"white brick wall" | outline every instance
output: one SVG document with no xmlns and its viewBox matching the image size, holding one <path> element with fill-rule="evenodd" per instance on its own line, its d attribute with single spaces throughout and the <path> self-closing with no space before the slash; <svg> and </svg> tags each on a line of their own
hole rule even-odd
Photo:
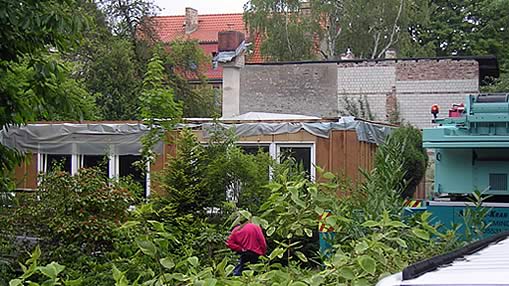
<svg viewBox="0 0 509 286">
<path fill-rule="evenodd" d="M 407 122 L 419 128 L 425 128 L 433 126 L 431 122 L 432 118 L 430 111 L 433 104 L 438 104 L 440 107 L 440 112 L 439 117 L 443 116 L 444 117 L 448 116 L 448 111 L 453 103 L 463 103 L 467 94 L 398 94 L 397 96 L 399 104 L 400 116 Z"/>
<path fill-rule="evenodd" d="M 339 67 L 337 72 L 338 74 L 338 94 L 380 93 L 386 94 L 385 93 L 390 92 L 396 81 L 395 68 L 394 66 L 371 67 L 357 67 Z"/>
<path fill-rule="evenodd" d="M 404 93 L 427 92 L 474 92 L 478 90 L 478 82 L 477 78 L 473 80 L 423 80 L 401 81 L 396 81 L 396 88 L 398 93 Z"/>
<path fill-rule="evenodd" d="M 385 106 L 386 94 L 371 94 L 366 96 L 371 112 L 375 116 L 375 120 L 380 121 L 386 121 L 386 111 Z M 345 94 L 338 93 L 338 109 L 340 113 L 338 116 L 342 114 L 345 109 L 344 104 L 344 99 Z M 357 102 L 361 95 L 347 95 L 350 101 Z"/>
</svg>

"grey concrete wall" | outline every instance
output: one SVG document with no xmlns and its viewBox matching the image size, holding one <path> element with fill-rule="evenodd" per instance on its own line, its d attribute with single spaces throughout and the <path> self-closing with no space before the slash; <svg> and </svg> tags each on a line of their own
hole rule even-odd
<svg viewBox="0 0 509 286">
<path fill-rule="evenodd" d="M 431 126 L 430 108 L 432 104 L 440 104 L 442 113 L 446 113 L 452 104 L 464 102 L 465 95 L 479 93 L 479 63 L 474 60 L 393 60 L 387 61 L 348 62 L 304 64 L 246 65 L 240 72 L 240 85 L 239 108 L 240 114 L 252 111 L 300 114 L 327 117 L 341 115 L 344 110 L 344 96 L 348 97 L 354 101 L 361 96 L 365 96 L 377 121 L 386 121 L 391 109 L 387 102 L 387 96 L 394 95 L 399 105 L 400 118 L 420 128 Z"/>
<path fill-rule="evenodd" d="M 240 113 L 253 112 L 268 112 L 298 114 L 327 117 L 337 116 L 338 112 L 337 101 L 337 65 L 334 63 L 320 63 L 318 64 L 261 65 L 247 65 L 241 70 L 240 81 Z"/>
</svg>

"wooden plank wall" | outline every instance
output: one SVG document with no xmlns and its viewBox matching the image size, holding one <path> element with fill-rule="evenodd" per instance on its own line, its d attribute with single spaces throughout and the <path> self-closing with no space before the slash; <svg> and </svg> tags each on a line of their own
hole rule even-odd
<svg viewBox="0 0 509 286">
<path fill-rule="evenodd" d="M 16 184 L 17 189 L 24 190 L 35 190 L 37 187 L 37 154 L 29 154 L 27 159 L 15 168 L 14 173 Z"/>
<path fill-rule="evenodd" d="M 374 164 L 374 157 L 377 145 L 364 142 L 358 141 L 356 131 L 344 131 L 336 130 L 331 132 L 331 136 L 328 138 L 317 138 L 317 165 L 336 174 L 342 175 L 346 175 L 354 182 L 358 182 L 361 178 L 360 168 L 370 171 Z"/>
</svg>

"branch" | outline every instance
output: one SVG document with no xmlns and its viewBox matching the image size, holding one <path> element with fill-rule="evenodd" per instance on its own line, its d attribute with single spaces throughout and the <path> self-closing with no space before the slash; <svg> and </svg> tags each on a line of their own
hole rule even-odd
<svg viewBox="0 0 509 286">
<path fill-rule="evenodd" d="M 373 51 L 371 57 L 373 59 L 374 59 L 378 49 L 379 41 L 380 43 L 381 32 L 377 32 L 375 37 L 375 35 L 373 35 L 374 37 L 375 42 L 374 44 Z"/>
<path fill-rule="evenodd" d="M 397 40 L 395 42 L 394 39 L 398 24 L 399 19 L 402 13 L 403 8 L 404 0 L 400 0 L 400 3 L 398 13 L 395 19 L 390 38 L 388 43 L 380 52 L 377 57 L 378 58 L 379 58 L 384 54 L 386 50 L 390 48 Z"/>
</svg>

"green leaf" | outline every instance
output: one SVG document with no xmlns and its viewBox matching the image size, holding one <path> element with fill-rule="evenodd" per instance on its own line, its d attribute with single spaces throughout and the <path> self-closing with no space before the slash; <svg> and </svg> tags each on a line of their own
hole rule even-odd
<svg viewBox="0 0 509 286">
<path fill-rule="evenodd" d="M 160 232 L 164 232 L 165 230 L 164 224 L 158 221 L 149 220 L 148 222 L 153 226 L 156 231 Z"/>
<path fill-rule="evenodd" d="M 376 261 L 372 258 L 368 256 L 364 255 L 358 258 L 358 262 L 362 269 L 366 272 L 372 274 L 374 274 L 376 269 Z"/>
<path fill-rule="evenodd" d="M 74 280 L 70 280 L 64 281 L 64 285 L 67 286 L 78 286 L 82 285 L 83 281 L 83 278 L 81 278 Z"/>
<path fill-rule="evenodd" d="M 285 250 L 279 247 L 278 247 L 274 249 L 268 257 L 270 261 L 271 260 L 272 260 L 279 256 L 281 256 L 285 251 Z"/>
<path fill-rule="evenodd" d="M 170 257 L 167 257 L 160 259 L 160 262 L 163 267 L 169 270 L 171 270 L 174 266 L 175 268 L 175 263 L 174 263 L 172 258 Z"/>
<path fill-rule="evenodd" d="M 335 216 L 330 216 L 328 217 L 327 217 L 325 221 L 327 225 L 328 225 L 334 228 L 337 226 L 337 220 Z"/>
<path fill-rule="evenodd" d="M 9 286 L 17 286 L 22 285 L 22 280 L 20 279 L 14 279 L 9 282 Z"/>
<path fill-rule="evenodd" d="M 157 252 L 156 245 L 155 247 L 154 243 L 148 240 L 136 240 L 136 242 L 141 251 L 145 254 L 151 257 L 155 257 L 155 256 Z"/>
<path fill-rule="evenodd" d="M 314 210 L 316 214 L 318 214 L 320 216 L 323 214 L 325 210 L 322 208 L 318 206 L 316 206 Z"/>
<path fill-rule="evenodd" d="M 399 246 L 403 248 L 407 248 L 407 245 L 405 241 L 399 238 L 397 238 L 396 240 L 395 238 L 396 244 L 397 242 Z"/>
<path fill-rule="evenodd" d="M 190 257 L 186 260 L 194 267 L 198 267 L 199 265 L 199 259 L 195 256 L 191 257 Z"/>
<path fill-rule="evenodd" d="M 346 266 L 341 268 L 340 267 L 339 272 L 340 276 L 348 280 L 350 280 L 354 279 L 355 276 L 353 270 L 349 267 Z"/>
<path fill-rule="evenodd" d="M 240 210 L 239 212 L 243 217 L 247 219 L 251 219 L 252 216 L 251 213 L 245 210 Z"/>
<path fill-rule="evenodd" d="M 354 281 L 353 282 L 352 286 L 371 286 L 373 285 L 366 280 L 367 279 L 362 278 L 361 279 Z"/>
<path fill-rule="evenodd" d="M 273 236 L 271 235 L 275 232 L 276 228 L 273 226 L 269 228 L 266 233 L 268 237 Z"/>
<path fill-rule="evenodd" d="M 305 232 L 307 236 L 311 238 L 313 235 L 313 234 L 312 230 L 308 229 L 309 228 L 304 228 L 304 232 Z"/>
<path fill-rule="evenodd" d="M 45 266 L 38 267 L 41 273 L 51 279 L 55 280 L 60 272 L 62 272 L 65 268 L 66 267 L 55 262 L 51 262 L 51 263 Z"/>
<path fill-rule="evenodd" d="M 303 262 L 308 262 L 308 260 L 306 256 L 301 252 L 299 251 L 295 251 L 296 256 Z"/>
<path fill-rule="evenodd" d="M 369 245 L 364 241 L 362 241 L 357 244 L 356 244 L 355 248 L 355 252 L 358 254 L 362 254 L 363 253 L 368 249 L 369 249 Z"/>
<path fill-rule="evenodd" d="M 214 278 L 208 278 L 206 279 L 205 280 L 203 286 L 215 286 L 217 284 L 218 280 Z"/>
<path fill-rule="evenodd" d="M 294 286 L 307 286 L 307 284 L 303 282 L 299 281 L 294 281 L 296 282 L 293 282 L 289 285 Z"/>
<path fill-rule="evenodd" d="M 417 228 L 413 228 L 412 231 L 413 234 L 419 238 L 425 240 L 429 240 L 430 238 L 430 236 L 428 232 L 424 230 Z"/>
<path fill-rule="evenodd" d="M 188 277 L 185 275 L 181 273 L 173 273 L 172 276 L 172 278 L 178 281 L 182 281 L 181 282 L 188 280 Z"/>
<path fill-rule="evenodd" d="M 371 228 L 372 227 L 378 227 L 380 225 L 379 222 L 373 221 L 374 220 L 369 220 L 365 222 L 362 225 L 362 226 Z"/>
<path fill-rule="evenodd" d="M 397 228 L 403 228 L 408 226 L 404 223 L 400 221 L 392 221 L 388 223 L 387 226 L 389 226 Z"/>
<path fill-rule="evenodd" d="M 333 173 L 329 172 L 327 172 L 322 175 L 325 179 L 331 180 L 336 178 L 336 177 Z"/>
</svg>

